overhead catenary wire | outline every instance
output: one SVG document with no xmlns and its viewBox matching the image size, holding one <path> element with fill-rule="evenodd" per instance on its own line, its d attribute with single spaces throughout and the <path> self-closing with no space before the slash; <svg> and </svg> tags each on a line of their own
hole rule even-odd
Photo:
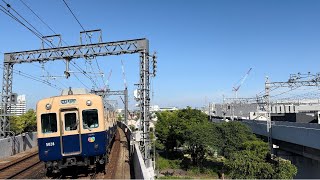
<svg viewBox="0 0 320 180">
<path fill-rule="evenodd" d="M 29 27 L 25 24 L 8 10 L 4 7 L 1 4 L 0 7 L 3 9 L 0 9 L 1 11 L 19 23 L 25 27 L 30 31 L 36 36 L 40 39 L 43 40 L 42 36 L 43 36 L 41 32 L 40 32 L 30 23 L 19 13 L 9 4 L 2 0 L 7 6 L 7 7 L 11 9 L 21 18 L 26 22 L 28 22 L 26 23 L 32 27 L 32 28 Z M 20 71 L 19 72 L 15 72 L 13 73 L 18 74 L 25 77 L 41 82 L 51 86 L 57 89 L 57 86 L 53 85 L 52 85 L 48 82 L 41 79 L 36 79 L 38 78 L 27 74 Z M 46 41 L 45 43 L 49 46 L 50 46 Z"/>
<path fill-rule="evenodd" d="M 27 78 L 31 79 L 35 81 L 40 82 L 54 88 L 58 90 L 62 90 L 64 88 L 58 87 L 58 86 L 47 81 L 41 79 L 32 75 L 25 73 L 19 70 L 13 70 L 13 73 L 24 77 Z M 1 67 L 0 68 L 1 69 L 3 70 L 5 68 Z"/>
<path fill-rule="evenodd" d="M 30 26 L 40 35 L 43 36 L 41 32 L 35 28 L 32 24 L 21 15 L 19 14 L 21 13 L 19 13 L 9 4 L 4 0 L 1 1 L 6 4 L 7 7 L 11 9 L 21 18 Z"/>
<path fill-rule="evenodd" d="M 91 45 L 92 43 L 92 41 L 90 36 L 86 31 L 84 27 L 80 22 L 79 20 L 74 13 L 70 7 L 65 0 L 62 0 L 67 7 L 70 12 L 73 16 L 82 29 L 88 37 L 90 41 Z M 95 56 L 94 58 L 96 62 L 96 64 L 98 68 L 99 72 L 101 72 L 101 70 L 96 58 Z M 101 77 L 103 84 L 104 82 L 104 80 L 102 76 Z"/>
<path fill-rule="evenodd" d="M 83 30 L 84 31 L 85 31 L 84 27 L 82 25 L 71 9 L 68 4 L 67 4 L 65 0 L 63 0 L 64 3 L 67 7 L 73 16 L 76 20 Z"/>
<path fill-rule="evenodd" d="M 52 48 L 52 47 L 56 47 L 49 40 L 45 39 L 43 39 L 43 34 L 38 30 L 25 18 L 19 13 L 9 4 L 2 0 L 7 6 L 9 8 L 13 10 L 21 19 L 20 19 L 9 11 L 9 10 L 4 7 L 5 6 L 0 5 L 1 8 L 0 9 L 1 11 L 26 28 L 41 40 L 47 45 Z M 37 16 L 43 23 L 47 25 L 50 30 L 56 34 L 54 30 L 46 23 L 41 19 L 39 15 L 37 15 L 28 5 L 29 10 L 33 12 L 33 14 Z M 92 78 L 89 78 L 86 72 L 82 70 L 82 68 L 78 66 L 77 67 L 72 64 L 70 64 L 80 71 L 87 77 L 92 81 Z M 77 76 L 76 78 L 84 85 Z M 22 20 L 26 22 L 28 24 L 25 24 Z M 94 82 L 92 83 L 96 86 L 97 86 Z M 63 42 L 68 45 L 64 40 Z M 22 3 L 24 2 L 22 1 L 21 1 Z M 25 3 L 24 4 L 27 6 Z M 74 75 L 76 76 L 75 73 Z M 87 85 L 86 87 L 88 87 Z M 32 27 L 29 27 L 30 26 Z"/>
<path fill-rule="evenodd" d="M 44 66 L 44 63 L 43 64 L 42 63 L 43 67 L 39 66 L 35 64 L 30 64 L 41 69 L 47 74 L 49 80 L 50 76 L 52 80 L 53 79 L 57 82 L 59 83 L 66 88 L 71 87 L 69 86 L 68 86 L 59 81 L 56 77 L 57 76 L 52 76 L 49 71 L 46 70 Z"/>
<path fill-rule="evenodd" d="M 37 37 L 41 40 L 43 41 L 43 37 L 42 39 L 43 35 L 41 33 L 39 34 L 35 31 L 37 31 L 39 30 L 34 31 L 36 30 L 34 30 L 30 27 L 29 27 L 13 14 L 7 9 L 4 6 L 0 5 L 0 10 L 5 14 L 10 17 L 14 20 L 18 22 L 20 24 L 26 28 Z M 46 41 L 43 42 L 45 43 L 49 46 L 51 45 Z M 13 7 L 11 6 L 10 6 L 11 8 Z"/>
<path fill-rule="evenodd" d="M 56 46 L 52 44 L 52 42 L 43 39 L 43 34 L 39 31 L 20 14 L 15 10 L 14 10 L 10 4 L 8 4 L 3 0 L 2 0 L 5 4 L 16 12 L 19 16 L 21 18 L 31 26 L 32 27 L 29 27 L 24 23 L 17 17 L 4 7 L 1 4 L 0 7 L 3 9 L 0 9 L 1 11 L 16 21 L 22 25 L 26 28 L 41 40 L 45 42 L 50 48 L 54 47 Z M 82 68 L 78 66 L 79 67 L 76 67 L 73 65 L 75 68 L 82 72 L 83 72 Z M 84 85 L 77 76 L 76 78 Z M 50 29 L 55 33 L 53 29 L 51 27 Z M 84 74 L 86 77 L 88 76 L 84 73 Z M 37 17 L 41 18 L 37 15 Z M 91 78 L 88 79 L 92 80 Z M 66 41 L 65 44 L 67 44 Z M 50 44 L 47 43 L 49 42 Z M 75 73 L 74 75 L 76 76 Z"/>
<path fill-rule="evenodd" d="M 73 66 L 80 71 L 83 71 L 80 73 L 84 74 L 87 78 L 89 78 L 95 87 L 98 87 L 94 80 L 93 81 L 92 77 L 90 77 L 87 73 L 87 72 L 82 69 L 73 61 L 73 65 L 71 62 L 72 67 Z"/>
<path fill-rule="evenodd" d="M 317 90 L 316 90 L 309 92 L 301 94 L 298 94 L 283 98 L 278 99 L 278 100 L 282 100 L 297 99 L 301 99 L 310 98 L 311 96 L 315 96 L 313 97 L 319 99 L 319 97 L 318 97 L 320 93 L 318 88 Z M 303 89 L 306 90 L 308 89 Z"/>
<path fill-rule="evenodd" d="M 52 27 L 49 26 L 48 23 L 45 22 L 33 9 L 22 0 L 19 1 L 26 6 L 40 21 L 49 29 L 52 30 L 50 31 L 54 33 L 55 34 L 59 34 L 55 32 Z M 67 42 L 66 42 L 62 39 L 61 38 L 62 42 L 63 42 L 68 46 L 69 46 Z"/>
<path fill-rule="evenodd" d="M 1 11 L 16 21 L 22 25 L 26 28 L 36 36 L 40 39 L 42 40 L 42 37 L 33 30 L 27 26 L 16 17 L 11 13 L 4 7 L 1 5 L 0 6 L 2 9 L 0 9 Z"/>
<path fill-rule="evenodd" d="M 280 93 L 276 95 L 270 96 L 270 98 L 272 98 L 285 94 L 294 90 L 300 88 L 300 86 L 293 88 L 287 91 Z"/>
</svg>

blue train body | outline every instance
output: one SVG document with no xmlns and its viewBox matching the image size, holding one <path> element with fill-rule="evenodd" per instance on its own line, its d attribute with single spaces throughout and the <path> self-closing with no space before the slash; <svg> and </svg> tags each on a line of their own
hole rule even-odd
<svg viewBox="0 0 320 180">
<path fill-rule="evenodd" d="M 39 157 L 41 161 L 45 162 L 48 172 L 56 173 L 61 171 L 61 169 L 73 166 L 86 166 L 89 168 L 94 168 L 100 165 L 104 165 L 108 158 L 108 152 L 110 148 L 111 142 L 114 136 L 116 128 L 116 117 L 114 112 L 106 111 L 103 104 L 101 97 L 91 94 L 84 94 L 80 95 L 70 95 L 53 97 L 39 101 L 37 105 L 37 121 L 38 137 Z"/>
</svg>

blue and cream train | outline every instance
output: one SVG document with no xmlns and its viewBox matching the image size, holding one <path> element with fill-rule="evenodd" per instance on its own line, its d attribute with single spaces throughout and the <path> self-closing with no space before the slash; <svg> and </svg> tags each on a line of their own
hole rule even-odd
<svg viewBox="0 0 320 180">
<path fill-rule="evenodd" d="M 107 160 L 108 150 L 116 129 L 116 116 L 115 112 L 109 110 L 104 107 L 103 99 L 99 95 L 84 93 L 86 94 L 74 94 L 70 89 L 68 94 L 40 100 L 37 104 L 37 126 L 38 138 L 39 156 L 40 160 L 44 162 L 48 173 L 58 173 L 63 169 L 72 166 L 86 166 L 89 168 L 94 168 L 98 165 L 104 165 Z"/>
</svg>

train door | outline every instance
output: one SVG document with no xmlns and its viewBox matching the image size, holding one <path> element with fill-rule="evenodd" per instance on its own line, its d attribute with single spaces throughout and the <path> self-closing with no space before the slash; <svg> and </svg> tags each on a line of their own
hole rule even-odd
<svg viewBox="0 0 320 180">
<path fill-rule="evenodd" d="M 81 141 L 81 136 L 80 127 L 79 122 L 80 124 L 79 118 L 79 114 L 77 109 L 72 109 L 70 110 L 64 110 L 60 112 L 61 122 L 61 148 L 61 152 L 63 156 L 80 154 L 82 150 Z"/>
</svg>

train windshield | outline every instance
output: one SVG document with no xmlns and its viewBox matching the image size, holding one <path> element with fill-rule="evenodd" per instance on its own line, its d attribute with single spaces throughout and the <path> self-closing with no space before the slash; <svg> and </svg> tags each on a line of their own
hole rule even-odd
<svg viewBox="0 0 320 180">
<path fill-rule="evenodd" d="M 98 114 L 98 110 L 96 109 L 90 109 L 88 110 L 84 110 L 82 111 L 83 123 L 83 128 L 86 129 L 96 128 L 99 127 Z"/>
<path fill-rule="evenodd" d="M 72 112 L 74 113 L 66 113 L 64 114 L 65 122 L 65 130 L 68 131 L 77 130 L 77 118 L 76 113 Z"/>
<path fill-rule="evenodd" d="M 50 133 L 57 132 L 57 124 L 56 113 L 49 113 L 47 114 L 42 114 L 41 117 L 41 123 L 42 133 Z"/>
</svg>

